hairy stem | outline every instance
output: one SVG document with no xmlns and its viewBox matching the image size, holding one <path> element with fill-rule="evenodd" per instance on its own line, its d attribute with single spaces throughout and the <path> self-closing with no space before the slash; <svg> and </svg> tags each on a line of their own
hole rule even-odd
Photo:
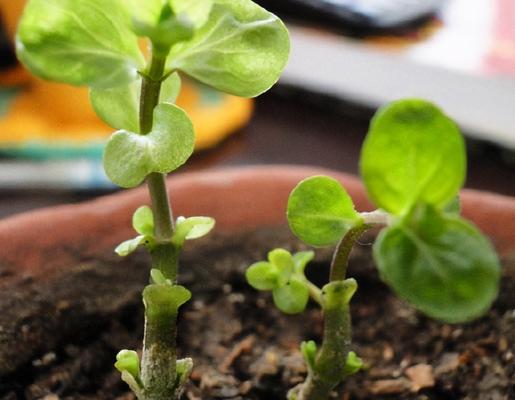
<svg viewBox="0 0 515 400">
<path fill-rule="evenodd" d="M 165 308 L 160 310 L 157 304 L 152 304 L 153 296 L 146 296 L 144 291 L 145 309 L 145 329 L 141 370 L 141 376 L 144 387 L 144 400 L 176 400 L 176 364 L 177 360 L 176 349 L 177 317 L 176 311 Z M 158 173 L 151 173 L 147 178 L 147 182 L 151 199 L 153 212 L 157 245 L 151 252 L 153 268 L 159 269 L 165 277 L 175 283 L 177 274 L 178 260 L 178 250 L 171 242 L 174 228 L 173 221 L 173 215 L 169 202 L 166 186 L 165 175 Z M 159 102 L 161 86 L 163 80 L 166 57 L 160 53 L 152 55 L 150 67 L 142 76 L 140 104 L 140 133 L 146 135 L 152 130 L 154 109 Z"/>
</svg>

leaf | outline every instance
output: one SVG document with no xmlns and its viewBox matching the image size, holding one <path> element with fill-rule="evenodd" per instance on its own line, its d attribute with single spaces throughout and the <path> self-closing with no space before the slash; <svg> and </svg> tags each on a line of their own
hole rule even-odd
<svg viewBox="0 0 515 400">
<path fill-rule="evenodd" d="M 324 286 L 322 289 L 323 297 L 323 306 L 324 310 L 339 309 L 344 305 L 349 304 L 351 299 L 355 293 L 357 289 L 357 283 L 354 278 L 349 278 L 344 280 L 338 281 L 332 281 Z"/>
<path fill-rule="evenodd" d="M 180 246 L 182 246 L 185 240 L 191 240 L 196 239 L 202 237 L 206 235 L 214 228 L 215 224 L 215 220 L 210 217 L 188 217 L 190 218 L 179 217 L 177 220 L 175 230 L 172 239 L 173 242 Z"/>
<path fill-rule="evenodd" d="M 290 46 L 288 33 L 283 23 L 275 16 L 249 0 L 214 0 L 209 19 L 196 33 L 192 40 L 175 45 L 172 49 L 167 62 L 169 68 L 179 70 L 208 85 L 225 92 L 244 97 L 254 97 L 269 89 L 278 79 L 288 60 Z"/>
<path fill-rule="evenodd" d="M 268 259 L 270 263 L 276 267 L 279 274 L 278 283 L 279 281 L 279 286 L 283 286 L 289 281 L 291 276 L 294 271 L 294 264 L 293 259 L 291 253 L 286 250 L 278 248 L 273 250 L 268 253 Z"/>
<path fill-rule="evenodd" d="M 295 235 L 308 244 L 314 246 L 328 246 L 336 244 L 351 227 L 362 219 L 354 209 L 353 202 L 339 182 L 331 178 L 323 176 L 315 176 L 301 181 L 294 189 L 290 195 L 287 208 L 287 216 L 290 227 Z"/>
<path fill-rule="evenodd" d="M 497 294 L 500 274 L 500 269 L 496 255 L 490 244 L 475 227 L 460 217 L 442 213 L 430 206 L 419 207 L 405 219 L 382 231 L 374 246 L 374 255 L 382 278 L 404 299 L 421 311 L 434 318 L 453 323 L 467 321 L 484 313 L 491 305 Z"/>
<path fill-rule="evenodd" d="M 352 351 L 351 350 L 348 354 L 346 362 L 344 369 L 344 377 L 347 377 L 353 375 L 363 368 L 364 364 L 362 359 L 356 355 L 356 353 Z"/>
<path fill-rule="evenodd" d="M 304 272 L 305 268 L 308 263 L 313 260 L 314 256 L 315 255 L 313 251 L 302 251 L 293 255 L 294 269 L 295 273 L 304 275 Z"/>
<path fill-rule="evenodd" d="M 194 27 L 198 28 L 204 25 L 208 20 L 213 4 L 213 0 L 197 0 L 193 1 L 189 0 L 169 0 L 170 5 L 176 14 L 185 14 L 192 23 Z"/>
<path fill-rule="evenodd" d="M 361 152 L 361 172 L 370 198 L 381 208 L 395 215 L 401 215 L 405 213 L 418 202 L 425 202 L 441 209 L 456 196 L 465 179 L 466 159 L 464 141 L 456 125 L 436 106 L 424 100 L 410 99 L 394 102 L 380 109 L 373 119 Z"/>
<path fill-rule="evenodd" d="M 283 312 L 289 314 L 294 314 L 302 312 L 305 308 L 309 299 L 309 290 L 306 283 L 295 277 L 291 277 L 293 278 L 285 285 L 272 290 L 272 292 L 275 305 Z"/>
<path fill-rule="evenodd" d="M 138 354 L 134 351 L 124 349 L 119 352 L 116 357 L 116 363 L 114 364 L 116 369 L 120 372 L 127 371 L 131 375 L 137 380 L 139 380 L 140 372 L 140 363 Z"/>
<path fill-rule="evenodd" d="M 153 172 L 166 173 L 173 171 L 183 164 L 192 154 L 194 145 L 194 135 L 192 123 L 183 110 L 170 104 L 159 104 L 154 110 L 154 123 L 152 131 L 147 135 L 143 135 L 123 130 L 118 131 L 112 136 L 107 144 L 104 155 L 104 167 L 107 175 L 114 183 L 122 187 L 134 187 L 141 183 L 147 175 Z"/>
<path fill-rule="evenodd" d="M 27 5 L 20 21 L 16 45 L 18 57 L 33 73 L 41 78 L 71 84 L 107 88 L 127 83 L 136 79 L 138 69 L 142 67 L 144 60 L 138 46 L 137 37 L 130 31 L 130 17 L 122 0 L 30 0 Z"/>
<path fill-rule="evenodd" d="M 156 268 L 152 268 L 150 272 L 151 282 L 155 284 L 171 284 L 171 281 L 167 279 L 166 278 L 160 269 Z"/>
<path fill-rule="evenodd" d="M 132 219 L 132 223 L 133 227 L 139 234 L 144 235 L 152 236 L 154 232 L 154 220 L 153 213 L 152 209 L 148 206 L 140 206 L 133 215 Z"/>
<path fill-rule="evenodd" d="M 90 101 L 96 113 L 102 120 L 115 129 L 122 129 L 133 132 L 139 133 L 139 107 L 141 87 L 141 78 L 133 83 L 106 89 L 98 88 L 90 88 Z M 181 87 L 181 81 L 178 74 L 174 73 L 163 82 L 160 97 L 160 102 L 175 103 Z"/>
<path fill-rule="evenodd" d="M 142 235 L 136 237 L 123 242 L 115 248 L 115 251 L 118 255 L 123 257 L 128 255 L 135 251 L 139 246 L 144 245 L 151 245 L 153 241 L 153 237 Z"/>
<path fill-rule="evenodd" d="M 249 284 L 254 288 L 258 290 L 273 290 L 279 286 L 279 271 L 277 267 L 269 262 L 262 261 L 252 264 L 246 271 L 246 279 Z"/>
<path fill-rule="evenodd" d="M 162 317 L 166 318 L 169 316 L 177 313 L 179 308 L 191 298 L 191 292 L 184 287 L 179 285 L 159 284 L 153 284 L 146 286 L 143 292 L 143 297 L 147 316 L 151 318 L 158 318 Z"/>
<path fill-rule="evenodd" d="M 316 343 L 312 340 L 308 341 L 303 341 L 301 344 L 300 348 L 304 359 L 310 370 L 313 370 L 315 366 L 315 361 L 317 353 L 317 347 Z"/>
</svg>

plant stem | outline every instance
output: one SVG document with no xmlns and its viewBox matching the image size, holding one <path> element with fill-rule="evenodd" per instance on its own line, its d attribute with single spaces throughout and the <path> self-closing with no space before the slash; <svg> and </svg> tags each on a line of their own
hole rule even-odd
<svg viewBox="0 0 515 400">
<path fill-rule="evenodd" d="M 144 387 L 143 394 L 145 400 L 175 400 L 177 391 L 176 384 L 176 349 L 177 317 L 176 310 L 165 308 L 159 309 L 158 304 L 151 304 L 152 296 L 145 296 L 148 287 L 144 290 L 145 310 L 145 330 L 141 368 L 141 377 Z M 173 221 L 173 215 L 169 202 L 166 186 L 165 175 L 158 173 L 151 173 L 147 178 L 154 218 L 156 240 L 157 244 L 151 253 L 153 268 L 158 268 L 166 278 L 175 283 L 177 274 L 178 258 L 179 249 L 171 243 L 174 228 Z M 150 67 L 142 76 L 140 104 L 140 133 L 146 135 L 152 130 L 154 109 L 159 102 L 161 86 L 163 80 L 166 57 L 162 53 L 152 54 Z"/>
<path fill-rule="evenodd" d="M 354 245 L 357 240 L 369 226 L 369 225 L 361 223 L 361 224 L 355 226 L 348 231 L 341 240 L 337 247 L 333 256 L 333 259 L 331 264 L 330 281 L 339 281 L 345 279 L 350 253 Z"/>
<path fill-rule="evenodd" d="M 355 243 L 364 231 L 369 228 L 370 224 L 360 223 L 349 230 L 342 239 L 335 250 L 331 264 L 330 283 L 323 288 L 320 302 L 324 316 L 324 329 L 322 345 L 316 356 L 314 364 L 309 370 L 306 381 L 290 391 L 288 398 L 292 400 L 327 400 L 331 392 L 344 378 L 346 363 L 351 344 L 352 331 L 349 304 L 350 299 L 356 288 L 355 280 L 345 280 L 350 253 Z"/>
</svg>

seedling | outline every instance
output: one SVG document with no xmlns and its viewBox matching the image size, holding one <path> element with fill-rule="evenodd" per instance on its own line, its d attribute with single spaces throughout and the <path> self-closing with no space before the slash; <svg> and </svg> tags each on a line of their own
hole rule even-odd
<svg viewBox="0 0 515 400">
<path fill-rule="evenodd" d="M 460 216 L 459 190 L 465 181 L 466 159 L 464 141 L 456 125 L 437 107 L 423 100 L 409 99 L 395 102 L 380 109 L 373 119 L 361 153 L 361 172 L 369 197 L 379 209 L 372 212 L 357 212 L 351 199 L 340 183 L 330 177 L 318 176 L 305 179 L 296 186 L 290 195 L 287 208 L 287 217 L 293 233 L 307 244 L 315 247 L 336 246 L 331 266 L 329 282 L 321 289 L 305 278 L 304 268 L 314 255 L 312 251 L 293 254 L 279 248 L 270 252 L 267 261 L 255 263 L 246 272 L 247 281 L 256 289 L 272 291 L 274 303 L 283 312 L 293 314 L 303 312 L 310 298 L 321 307 L 325 320 L 322 346 L 318 349 L 314 341 L 301 343 L 301 351 L 307 364 L 308 374 L 306 381 L 289 391 L 289 400 L 321 400 L 329 398 L 331 392 L 345 377 L 358 371 L 363 363 L 351 350 L 351 319 L 348 305 L 358 286 L 354 278 L 346 278 L 350 252 L 362 233 L 374 226 L 383 227 L 373 246 L 373 255 L 381 276 L 397 295 L 430 317 L 450 323 L 468 321 L 484 313 L 496 297 L 500 275 L 500 266 L 492 246 L 476 227 Z"/>
<path fill-rule="evenodd" d="M 115 251 L 123 257 L 144 246 L 152 256 L 150 283 L 143 291 L 145 310 L 145 334 L 141 361 L 136 351 L 122 350 L 118 355 L 116 365 L 124 380 L 141 400 L 172 400 L 178 398 L 192 368 L 192 359 L 177 360 L 175 339 L 177 330 L 176 320 L 179 307 L 190 299 L 191 293 L 184 287 L 177 284 L 178 257 L 185 241 L 203 236 L 213 228 L 215 221 L 208 217 L 173 218 L 165 183 L 165 175 L 183 165 L 194 151 L 194 132 L 192 123 L 185 112 L 174 104 L 180 89 L 180 72 L 216 89 L 243 97 L 254 97 L 269 89 L 277 80 L 286 63 L 289 52 L 289 40 L 287 30 L 278 18 L 249 0 L 29 0 L 20 23 L 17 38 L 17 53 L 19 58 L 35 75 L 49 80 L 90 87 L 91 102 L 98 115 L 116 130 L 107 144 L 104 156 L 105 172 L 114 183 L 125 188 L 135 187 L 144 181 L 148 184 L 152 207 L 143 206 L 134 213 L 133 226 L 138 236 L 119 245 Z"/>
</svg>

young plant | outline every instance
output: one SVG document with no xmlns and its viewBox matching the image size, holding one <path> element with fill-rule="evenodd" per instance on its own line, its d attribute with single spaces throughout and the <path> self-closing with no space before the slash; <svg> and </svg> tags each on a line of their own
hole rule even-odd
<svg viewBox="0 0 515 400">
<path fill-rule="evenodd" d="M 177 284 L 178 258 L 185 241 L 203 236 L 213 228 L 214 220 L 208 217 L 179 218 L 174 221 L 165 184 L 165 175 L 183 165 L 193 152 L 194 144 L 193 125 L 186 113 L 174 104 L 180 89 L 180 72 L 216 89 L 243 97 L 254 97 L 269 89 L 277 80 L 286 63 L 289 52 L 289 37 L 283 23 L 275 16 L 248 0 L 28 0 L 17 34 L 17 53 L 20 60 L 36 75 L 44 79 L 90 87 L 91 102 L 98 115 L 116 131 L 107 143 L 104 156 L 105 172 L 114 183 L 125 188 L 135 187 L 146 180 L 149 189 L 152 207 L 144 206 L 135 211 L 132 224 L 138 236 L 119 245 L 115 251 L 123 257 L 144 246 L 152 256 L 150 283 L 143 291 L 145 310 L 145 332 L 141 362 L 136 352 L 123 350 L 118 354 L 116 365 L 124 380 L 140 400 L 164 400 L 177 399 L 192 367 L 191 359 L 176 360 L 176 320 L 179 307 L 192 296 L 186 288 Z"/>
<path fill-rule="evenodd" d="M 477 228 L 460 216 L 459 191 L 465 179 L 466 159 L 464 141 L 456 125 L 438 108 L 423 100 L 409 99 L 394 102 L 380 109 L 373 119 L 361 153 L 361 173 L 370 198 L 379 209 L 372 212 L 357 212 L 350 197 L 340 183 L 330 177 L 318 176 L 308 178 L 299 183 L 289 196 L 287 215 L 291 230 L 304 242 L 315 247 L 336 246 L 330 270 L 329 283 L 319 289 L 304 276 L 304 268 L 313 257 L 313 252 L 302 252 L 292 255 L 281 248 L 269 252 L 268 261 L 254 263 L 246 272 L 247 281 L 257 290 L 272 290 L 274 303 L 285 313 L 299 313 L 304 310 L 310 297 L 321 307 L 325 320 L 322 345 L 319 350 L 313 341 L 302 343 L 301 350 L 307 364 L 308 374 L 306 381 L 289 391 L 289 400 L 326 400 L 332 391 L 343 379 L 361 368 L 361 360 L 351 351 L 351 322 L 349 303 L 357 288 L 354 278 L 346 278 L 348 261 L 351 250 L 362 233 L 373 226 L 383 227 L 373 246 L 373 254 L 381 277 L 401 298 L 431 317 L 450 323 L 464 322 L 479 316 L 489 308 L 497 294 L 500 271 L 498 260 L 492 246 Z"/>
</svg>

